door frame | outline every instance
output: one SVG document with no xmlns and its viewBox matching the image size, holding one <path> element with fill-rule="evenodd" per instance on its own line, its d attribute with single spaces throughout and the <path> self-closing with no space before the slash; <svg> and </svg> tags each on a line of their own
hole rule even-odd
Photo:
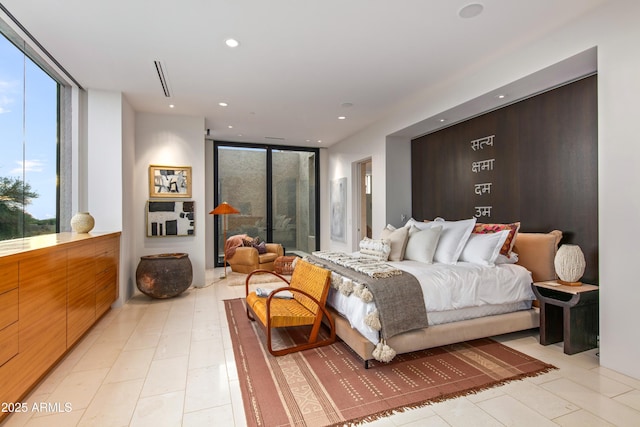
<svg viewBox="0 0 640 427">
<path fill-rule="evenodd" d="M 373 214 L 369 210 L 366 195 L 366 187 L 367 185 L 366 178 L 368 171 L 372 182 L 372 159 L 370 157 L 358 161 L 354 163 L 354 172 L 352 176 L 354 176 L 354 200 L 356 201 L 355 206 L 357 222 L 355 229 L 354 246 L 357 251 L 358 243 L 365 237 L 373 237 L 371 236 L 367 236 L 367 215 Z"/>
<path fill-rule="evenodd" d="M 267 196 L 265 221 L 266 223 L 266 234 L 265 239 L 272 242 L 273 226 L 273 162 L 273 150 L 286 151 L 311 152 L 315 154 L 315 235 L 316 237 L 314 250 L 319 250 L 320 244 L 320 149 L 312 147 L 300 147 L 296 146 L 220 141 L 214 141 L 213 160 L 214 174 L 213 172 L 214 206 L 218 206 L 223 200 L 220 201 L 218 151 L 219 147 L 232 147 L 252 149 L 262 149 L 266 150 L 266 164 L 265 191 Z M 217 268 L 224 265 L 219 259 L 219 247 L 218 243 L 219 237 L 222 232 L 220 219 L 216 216 L 214 219 L 214 231 L 213 235 L 214 243 L 214 264 Z"/>
</svg>

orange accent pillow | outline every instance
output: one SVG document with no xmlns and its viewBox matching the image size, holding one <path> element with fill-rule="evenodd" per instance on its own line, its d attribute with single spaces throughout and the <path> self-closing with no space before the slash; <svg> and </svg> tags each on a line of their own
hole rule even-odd
<svg viewBox="0 0 640 427">
<path fill-rule="evenodd" d="M 513 249 L 514 244 L 516 240 L 516 237 L 520 227 L 520 222 L 517 222 L 509 224 L 496 224 L 476 223 L 473 230 L 473 233 L 478 234 L 482 234 L 493 233 L 505 230 L 509 230 L 510 231 L 500 251 L 500 254 L 509 257 Z"/>
</svg>

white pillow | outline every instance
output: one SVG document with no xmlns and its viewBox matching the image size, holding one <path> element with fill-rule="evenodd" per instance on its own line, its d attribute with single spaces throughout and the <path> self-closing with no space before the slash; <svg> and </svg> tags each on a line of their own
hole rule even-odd
<svg viewBox="0 0 640 427">
<path fill-rule="evenodd" d="M 460 261 L 464 261 L 489 266 L 494 266 L 497 258 L 500 254 L 500 251 L 511 230 L 504 230 L 499 232 L 483 234 L 471 234 L 460 256 Z"/>
<path fill-rule="evenodd" d="M 414 233 L 423 230 L 422 228 L 419 228 L 414 225 L 413 224 L 410 228 L 409 226 L 408 234 L 409 236 Z M 426 227 L 429 228 L 431 227 Z"/>
<path fill-rule="evenodd" d="M 437 262 L 449 264 L 455 264 L 458 260 L 476 223 L 476 217 L 467 220 L 453 221 L 441 221 L 441 220 L 423 223 L 430 227 L 438 226 L 442 226 L 442 231 L 433 260 Z"/>
<path fill-rule="evenodd" d="M 410 260 L 418 261 L 430 264 L 433 262 L 434 253 L 435 253 L 442 230 L 442 226 L 432 226 L 432 227 L 422 230 L 417 229 L 417 227 L 412 227 L 407 244 L 404 258 Z"/>
<path fill-rule="evenodd" d="M 506 256 L 501 254 L 496 258 L 495 263 L 496 265 L 501 264 L 516 264 L 518 261 L 518 254 L 514 252 L 511 252 L 510 256 Z"/>
<path fill-rule="evenodd" d="M 391 251 L 391 245 L 390 240 L 384 239 L 371 239 L 366 237 L 362 240 L 361 240 L 359 245 L 360 249 L 360 254 L 367 257 L 376 259 L 384 261 L 388 260 L 389 255 Z"/>
<path fill-rule="evenodd" d="M 411 229 L 412 226 L 416 227 L 421 230 L 427 229 L 431 227 L 432 226 L 431 222 L 422 222 L 418 221 L 413 218 L 410 218 L 404 226 L 405 227 Z"/>
</svg>

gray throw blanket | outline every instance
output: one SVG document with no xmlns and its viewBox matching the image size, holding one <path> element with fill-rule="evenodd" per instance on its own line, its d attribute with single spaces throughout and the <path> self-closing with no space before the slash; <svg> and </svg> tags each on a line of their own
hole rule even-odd
<svg viewBox="0 0 640 427">
<path fill-rule="evenodd" d="M 367 287 L 373 296 L 378 311 L 380 322 L 382 327 L 380 332 L 383 339 L 387 339 L 394 336 L 412 330 L 428 327 L 427 315 L 422 290 L 418 281 L 413 275 L 404 271 L 399 275 L 383 278 L 372 278 L 366 275 L 312 255 L 307 258 L 312 262 L 351 280 Z"/>
</svg>

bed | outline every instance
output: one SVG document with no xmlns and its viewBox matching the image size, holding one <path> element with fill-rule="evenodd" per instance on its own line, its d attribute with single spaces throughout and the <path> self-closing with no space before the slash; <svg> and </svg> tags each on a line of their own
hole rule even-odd
<svg viewBox="0 0 640 427">
<path fill-rule="evenodd" d="M 387 226 L 378 240 L 364 239 L 360 244 L 360 251 L 352 255 L 329 252 L 313 252 L 310 260 L 332 270 L 332 288 L 327 302 L 334 317 L 337 334 L 368 366 L 371 359 L 387 362 L 398 354 L 474 339 L 539 327 L 539 314 L 531 288 L 531 282 L 556 279 L 553 262 L 562 234 L 558 229 L 548 233 L 519 233 L 520 224 L 478 224 L 474 218 L 469 220 L 418 222 L 412 219 L 400 230 Z M 393 302 L 384 302 L 387 297 L 379 291 L 395 293 Z M 405 295 L 403 277 L 415 282 L 405 288 L 410 296 Z M 395 318 L 412 318 L 407 325 Z M 415 294 L 411 286 L 418 286 L 423 293 Z M 400 321 L 400 327 L 384 326 Z M 427 318 L 422 319 L 421 304 Z"/>
</svg>

